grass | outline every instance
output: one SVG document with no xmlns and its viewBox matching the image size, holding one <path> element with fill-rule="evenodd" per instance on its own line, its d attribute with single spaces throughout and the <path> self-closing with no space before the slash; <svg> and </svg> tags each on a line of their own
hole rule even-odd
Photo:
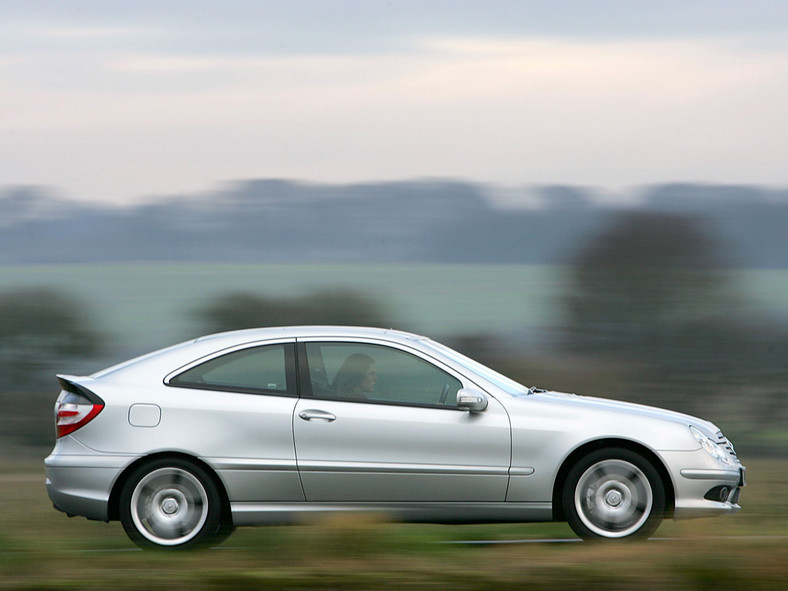
<svg viewBox="0 0 788 591">
<path fill-rule="evenodd" d="M 132 547 L 118 523 L 103 524 L 79 518 L 69 519 L 51 508 L 44 489 L 43 467 L 39 459 L 25 458 L 0 464 L 0 589 L 157 589 L 180 590 L 311 589 L 547 589 L 629 589 L 645 585 L 651 590 L 696 590 L 734 588 L 753 590 L 788 588 L 788 511 L 784 503 L 788 480 L 788 460 L 764 460 L 748 462 L 749 484 L 742 495 L 743 511 L 738 515 L 711 519 L 664 523 L 656 535 L 663 540 L 631 543 L 511 544 L 478 545 L 444 543 L 465 540 L 513 540 L 574 537 L 566 524 L 447 526 L 395 524 L 372 518 L 340 517 L 317 523 L 288 527 L 241 528 L 218 548 L 187 553 L 141 552 Z"/>
</svg>

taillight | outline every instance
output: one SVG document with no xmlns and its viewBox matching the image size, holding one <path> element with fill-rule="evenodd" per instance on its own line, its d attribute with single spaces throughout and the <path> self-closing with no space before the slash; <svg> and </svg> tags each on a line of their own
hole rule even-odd
<svg viewBox="0 0 788 591">
<path fill-rule="evenodd" d="M 105 405 L 98 404 L 92 404 L 88 400 L 86 404 L 79 404 L 71 402 L 59 402 L 56 407 L 56 417 L 57 437 L 60 438 L 73 432 L 85 425 L 101 412 Z"/>
<path fill-rule="evenodd" d="M 104 406 L 103 400 L 89 390 L 59 376 L 60 383 L 63 389 L 55 405 L 55 418 L 57 438 L 70 434 L 87 424 L 103 410 Z"/>
</svg>

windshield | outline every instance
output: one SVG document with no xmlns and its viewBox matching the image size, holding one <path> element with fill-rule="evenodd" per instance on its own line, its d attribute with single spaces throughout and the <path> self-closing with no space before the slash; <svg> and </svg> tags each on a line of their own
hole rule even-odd
<svg viewBox="0 0 788 591">
<path fill-rule="evenodd" d="M 511 396 L 519 397 L 530 394 L 529 388 L 501 374 L 478 362 L 446 346 L 430 340 L 426 340 L 421 343 L 427 347 L 439 353 L 457 363 L 470 369 Z"/>
</svg>

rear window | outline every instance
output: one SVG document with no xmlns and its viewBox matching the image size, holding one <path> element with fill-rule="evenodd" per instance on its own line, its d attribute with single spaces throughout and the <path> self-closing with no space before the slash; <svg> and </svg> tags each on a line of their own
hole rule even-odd
<svg viewBox="0 0 788 591">
<path fill-rule="evenodd" d="M 284 395 L 296 395 L 293 346 L 289 344 L 276 344 L 245 349 L 217 357 L 189 369 L 171 379 L 169 385 L 179 387 L 252 393 L 266 393 Z"/>
</svg>

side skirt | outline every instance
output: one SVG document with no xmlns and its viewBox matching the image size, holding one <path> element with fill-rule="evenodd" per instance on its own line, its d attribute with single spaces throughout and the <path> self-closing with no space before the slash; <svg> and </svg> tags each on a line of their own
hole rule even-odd
<svg viewBox="0 0 788 591">
<path fill-rule="evenodd" d="M 455 503 L 451 502 L 431 503 L 260 503 L 235 502 L 231 506 L 234 526 L 289 524 L 319 519 L 326 516 L 341 513 L 359 513 L 378 514 L 395 521 L 414 523 L 507 523 L 553 521 L 552 503 L 548 502 L 540 503 Z"/>
</svg>

